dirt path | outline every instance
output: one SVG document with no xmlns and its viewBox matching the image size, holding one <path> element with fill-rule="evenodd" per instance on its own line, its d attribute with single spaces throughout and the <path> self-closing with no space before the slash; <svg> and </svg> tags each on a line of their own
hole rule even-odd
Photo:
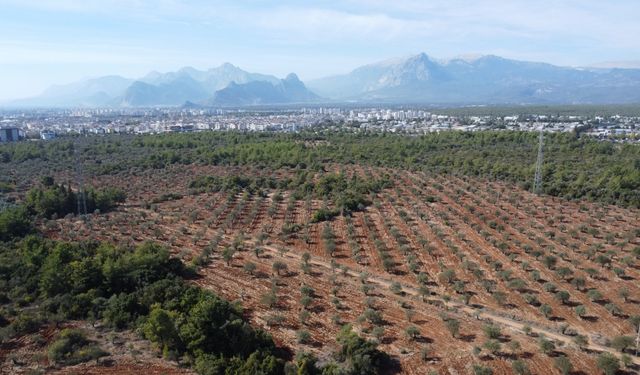
<svg viewBox="0 0 640 375">
<path fill-rule="evenodd" d="M 488 320 L 523 334 L 526 334 L 524 327 L 529 326 L 532 332 L 569 345 L 573 344 L 573 339 L 552 330 L 522 322 L 499 315 L 490 311 L 476 309 L 454 302 L 447 302 L 440 300 L 444 306 L 455 309 L 479 320 Z M 385 287 L 390 287 L 393 281 L 376 274 L 371 274 L 369 269 L 369 281 Z M 590 343 L 583 349 L 601 352 L 608 352 L 617 356 L 621 353 L 602 345 Z M 404 292 L 413 296 L 420 296 L 417 288 L 406 284 L 402 284 Z M 331 268 L 330 263 L 311 258 L 310 264 L 329 269 Z M 294 251 L 290 251 L 285 254 L 285 257 L 298 260 L 301 260 L 301 256 Z M 349 269 L 346 274 L 355 278 L 359 277 L 360 272 Z M 265 250 L 277 254 L 277 249 L 271 246 L 264 246 Z M 632 360 L 635 365 L 640 365 L 640 358 L 632 356 Z M 582 331 L 578 334 L 584 334 Z"/>
</svg>

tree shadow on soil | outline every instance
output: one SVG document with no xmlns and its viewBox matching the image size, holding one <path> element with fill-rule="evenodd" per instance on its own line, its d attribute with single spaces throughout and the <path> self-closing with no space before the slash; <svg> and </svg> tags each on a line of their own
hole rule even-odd
<svg viewBox="0 0 640 375">
<path fill-rule="evenodd" d="M 290 349 L 286 347 L 282 347 L 278 346 L 277 348 L 276 346 L 275 352 L 276 356 L 283 359 L 287 361 L 290 361 L 294 359 L 294 352 Z"/>
<path fill-rule="evenodd" d="M 524 352 L 520 354 L 519 357 L 523 359 L 529 359 L 533 358 L 534 354 L 530 352 Z"/>
<path fill-rule="evenodd" d="M 315 305 L 307 310 L 317 314 L 326 311 L 326 308 L 323 306 L 319 305 Z"/>
<path fill-rule="evenodd" d="M 401 369 L 400 362 L 395 358 L 387 357 L 384 362 L 381 368 L 380 373 L 382 375 L 387 375 L 400 374 L 402 371 L 402 367 Z"/>
<path fill-rule="evenodd" d="M 381 343 L 387 345 L 389 345 L 393 343 L 398 340 L 395 337 L 391 336 L 386 336 L 381 339 Z"/>
<path fill-rule="evenodd" d="M 434 340 L 428 337 L 422 336 L 422 335 L 420 336 L 415 338 L 415 341 L 419 343 L 428 344 L 430 344 L 434 342 Z"/>
<path fill-rule="evenodd" d="M 460 335 L 459 338 L 461 340 L 469 343 L 475 341 L 475 340 L 477 336 L 474 334 L 468 334 L 466 335 Z"/>
<path fill-rule="evenodd" d="M 597 316 L 582 316 L 581 319 L 592 323 L 597 322 L 599 319 L 599 317 Z"/>
</svg>

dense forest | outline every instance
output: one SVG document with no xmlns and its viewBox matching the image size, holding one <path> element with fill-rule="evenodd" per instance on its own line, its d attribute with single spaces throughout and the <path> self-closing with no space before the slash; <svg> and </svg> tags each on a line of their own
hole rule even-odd
<svg viewBox="0 0 640 375">
<path fill-rule="evenodd" d="M 92 188 L 87 189 L 82 193 L 73 191 L 71 187 L 57 184 L 51 176 L 45 176 L 41 182 L 41 186 L 30 189 L 27 194 L 25 200 L 25 205 L 30 212 L 39 216 L 48 218 L 57 217 L 62 217 L 68 214 L 78 214 L 78 207 L 77 203 L 79 194 L 84 194 L 84 203 L 86 206 L 87 213 L 98 212 L 107 212 L 126 199 L 126 194 L 119 189 L 109 188 L 101 190 L 96 190 Z"/>
<path fill-rule="evenodd" d="M 534 173 L 538 142 L 536 133 L 504 131 L 482 132 L 445 132 L 413 137 L 383 133 L 370 134 L 366 133 L 305 132 L 298 134 L 284 134 L 216 132 L 138 136 L 114 136 L 59 139 L 51 142 L 36 142 L 9 144 L 0 147 L 0 186 L 5 191 L 30 189 L 33 182 L 29 180 L 30 176 L 47 174 L 51 171 L 73 171 L 74 147 L 80 148 L 86 173 L 99 174 L 125 173 L 141 169 L 162 168 L 169 164 L 251 165 L 276 169 L 284 167 L 301 169 L 320 170 L 325 163 L 360 164 L 401 168 L 441 174 L 461 174 L 511 182 L 530 190 Z M 543 193 L 568 199 L 585 199 L 624 206 L 640 207 L 640 145 L 600 142 L 571 133 L 545 135 L 545 156 L 543 168 Z M 199 181 L 200 188 L 212 188 L 213 181 Z"/>
</svg>

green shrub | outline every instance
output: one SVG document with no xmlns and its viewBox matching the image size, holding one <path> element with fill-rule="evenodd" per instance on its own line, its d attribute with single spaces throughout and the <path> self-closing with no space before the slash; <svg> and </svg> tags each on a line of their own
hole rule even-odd
<svg viewBox="0 0 640 375">
<path fill-rule="evenodd" d="M 101 350 L 98 346 L 92 343 L 87 339 L 82 331 L 74 329 L 65 329 L 61 331 L 56 340 L 51 343 L 48 348 L 48 354 L 49 360 L 55 363 L 66 365 L 72 365 L 96 359 L 108 355 L 105 351 Z"/>
<path fill-rule="evenodd" d="M 27 210 L 24 207 L 20 206 L 19 207 L 9 208 L 0 212 L 0 241 L 8 241 L 25 236 L 33 230 Z"/>
<path fill-rule="evenodd" d="M 614 375 L 620 368 L 620 361 L 616 356 L 612 354 L 607 352 L 602 352 L 598 357 L 596 362 L 599 369 L 602 370 L 605 375 Z"/>
</svg>

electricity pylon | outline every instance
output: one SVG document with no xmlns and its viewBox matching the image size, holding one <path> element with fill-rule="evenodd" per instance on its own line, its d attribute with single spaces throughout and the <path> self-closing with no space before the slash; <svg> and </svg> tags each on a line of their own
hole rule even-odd
<svg viewBox="0 0 640 375">
<path fill-rule="evenodd" d="M 640 324 L 638 324 L 638 333 L 636 337 L 636 358 L 638 355 L 638 350 L 640 350 Z"/>
<path fill-rule="evenodd" d="M 83 177 L 82 165 L 79 153 L 75 143 L 74 142 L 75 165 L 76 172 L 77 194 L 77 213 L 82 216 L 87 215 L 86 199 L 84 190 Z"/>
<path fill-rule="evenodd" d="M 543 129 L 541 126 L 539 134 L 539 142 L 535 173 L 533 187 L 533 192 L 537 195 L 541 195 L 542 181 L 542 174 L 543 152 L 543 146 L 544 140 Z"/>
</svg>

